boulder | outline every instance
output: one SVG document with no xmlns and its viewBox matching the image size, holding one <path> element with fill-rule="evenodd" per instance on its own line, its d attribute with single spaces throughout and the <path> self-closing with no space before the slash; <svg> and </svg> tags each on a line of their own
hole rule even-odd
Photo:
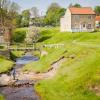
<svg viewBox="0 0 100 100">
<path fill-rule="evenodd" d="M 2 74 L 0 77 L 0 86 L 5 86 L 9 85 L 9 83 L 13 80 L 11 76 L 9 76 L 6 74 Z"/>
<path fill-rule="evenodd" d="M 48 52 L 46 51 L 41 51 L 41 57 L 44 56 L 48 55 Z"/>
</svg>

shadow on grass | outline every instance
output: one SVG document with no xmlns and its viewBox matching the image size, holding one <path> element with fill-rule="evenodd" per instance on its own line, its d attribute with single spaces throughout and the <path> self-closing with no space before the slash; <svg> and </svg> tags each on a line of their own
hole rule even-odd
<svg viewBox="0 0 100 100">
<path fill-rule="evenodd" d="M 42 38 L 38 40 L 38 42 L 42 42 L 51 38 L 51 36 L 46 36 L 42 37 Z"/>
</svg>

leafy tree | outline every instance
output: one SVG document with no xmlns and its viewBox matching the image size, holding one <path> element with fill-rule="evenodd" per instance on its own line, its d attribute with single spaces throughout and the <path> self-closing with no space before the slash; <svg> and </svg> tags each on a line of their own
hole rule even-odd
<svg viewBox="0 0 100 100">
<path fill-rule="evenodd" d="M 59 11 L 60 17 L 63 16 L 64 16 L 66 9 L 65 8 L 61 8 Z"/>
<path fill-rule="evenodd" d="M 37 7 L 32 7 L 30 10 L 30 26 L 31 24 L 36 26 L 40 26 L 41 22 L 41 17 L 39 15 L 39 11 Z"/>
<path fill-rule="evenodd" d="M 27 44 L 28 43 L 31 44 L 32 43 L 36 43 L 39 39 L 40 38 L 39 29 L 35 27 L 29 27 L 29 28 L 27 32 L 25 40 Z"/>
<path fill-rule="evenodd" d="M 49 7 L 46 13 L 46 16 L 45 21 L 47 25 L 51 25 L 55 26 L 59 24 L 60 17 L 65 13 L 65 9 L 61 8 L 57 3 L 52 3 Z"/>
<path fill-rule="evenodd" d="M 39 17 L 39 9 L 38 11 L 37 7 L 32 7 L 30 11 L 31 15 L 29 15 L 33 18 L 35 18 Z"/>
<path fill-rule="evenodd" d="M 80 4 L 76 3 L 76 4 L 72 6 L 74 7 L 81 8 L 82 6 Z"/>
<path fill-rule="evenodd" d="M 9 0 L 0 0 L 0 31 L 1 29 L 2 33 L 6 33 L 6 32 L 10 34 L 8 35 L 9 34 L 4 34 L 5 36 L 5 38 L 7 42 L 11 40 L 11 37 L 10 39 L 11 35 L 11 31 L 15 26 L 16 28 L 16 20 L 15 22 L 16 15 L 17 15 L 20 8 L 18 4 L 14 2 L 12 2 Z"/>
<path fill-rule="evenodd" d="M 96 6 L 95 9 L 96 16 L 97 14 L 99 17 L 100 13 L 100 6 Z"/>
<path fill-rule="evenodd" d="M 30 14 L 29 10 L 24 10 L 22 13 L 22 17 L 21 26 L 24 27 L 28 27 L 29 25 Z"/>
<path fill-rule="evenodd" d="M 16 17 L 15 22 L 16 20 L 16 27 L 21 27 L 22 15 L 19 15 L 19 13 Z"/>
<path fill-rule="evenodd" d="M 14 2 L 10 2 L 10 0 L 0 0 L 0 25 L 8 27 L 12 27 L 14 23 L 13 22 L 14 18 L 15 20 L 16 15 L 19 10 L 20 6 L 19 8 L 19 5 Z"/>
<path fill-rule="evenodd" d="M 83 7 L 81 5 L 77 3 L 73 5 L 72 2 L 69 6 L 69 9 L 71 7 L 75 7 L 79 8 Z"/>
<path fill-rule="evenodd" d="M 73 7 L 73 4 L 71 2 L 68 7 L 71 8 L 69 7 Z"/>
</svg>

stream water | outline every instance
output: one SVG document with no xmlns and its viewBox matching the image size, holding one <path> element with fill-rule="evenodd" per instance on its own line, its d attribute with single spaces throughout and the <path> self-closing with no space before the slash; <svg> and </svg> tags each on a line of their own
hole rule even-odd
<svg viewBox="0 0 100 100">
<path fill-rule="evenodd" d="M 5 98 L 5 100 L 39 100 L 39 98 L 34 89 L 34 81 L 24 80 L 17 80 L 15 84 L 17 84 L 17 86 L 12 86 L 0 87 L 0 94 L 3 94 Z M 16 64 L 13 70 L 9 73 L 11 73 L 11 76 L 15 69 L 15 74 L 17 74 L 17 70 L 21 69 L 23 66 L 24 65 L 30 62 L 36 61 L 39 60 L 38 57 L 30 56 L 32 55 L 26 55 L 28 56 L 24 56 L 21 58 L 16 59 Z"/>
</svg>

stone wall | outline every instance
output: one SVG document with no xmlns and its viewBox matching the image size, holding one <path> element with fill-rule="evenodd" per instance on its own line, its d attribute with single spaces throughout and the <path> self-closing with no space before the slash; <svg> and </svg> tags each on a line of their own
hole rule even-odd
<svg viewBox="0 0 100 100">
<path fill-rule="evenodd" d="M 71 24 L 72 23 L 71 27 L 74 32 L 76 31 L 74 30 L 79 31 L 86 31 L 86 32 L 90 31 L 94 31 L 95 27 L 95 15 L 72 15 L 71 20 L 72 18 L 71 22 L 72 20 Z M 85 27 L 82 26 L 85 25 Z M 91 25 L 91 27 L 88 26 Z"/>
<path fill-rule="evenodd" d="M 0 56 L 3 56 L 9 59 L 10 57 L 10 51 L 8 50 L 0 50 Z"/>
</svg>

